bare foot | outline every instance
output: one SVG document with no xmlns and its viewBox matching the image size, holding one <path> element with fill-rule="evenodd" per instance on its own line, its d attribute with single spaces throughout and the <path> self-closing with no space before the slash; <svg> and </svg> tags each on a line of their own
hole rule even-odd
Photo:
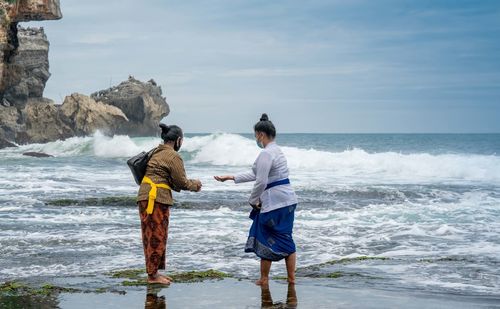
<svg viewBox="0 0 500 309">
<path fill-rule="evenodd" d="M 172 277 L 165 275 L 158 275 L 161 277 L 165 278 L 170 281 L 174 281 L 172 278 Z"/>
<path fill-rule="evenodd" d="M 258 280 L 254 283 L 257 285 L 262 286 L 267 286 L 269 283 L 269 279 L 267 278 L 262 278 Z"/>
<path fill-rule="evenodd" d="M 171 280 L 170 280 L 165 277 L 160 275 L 155 275 L 157 276 L 148 276 L 148 283 L 151 284 L 160 284 L 169 285 L 171 282 Z"/>
</svg>

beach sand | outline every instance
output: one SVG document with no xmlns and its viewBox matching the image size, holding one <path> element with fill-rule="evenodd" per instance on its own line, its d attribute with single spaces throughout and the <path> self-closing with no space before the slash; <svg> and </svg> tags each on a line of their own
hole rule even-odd
<svg viewBox="0 0 500 309">
<path fill-rule="evenodd" d="M 99 292 L 71 292 L 63 291 L 43 297 L 31 295 L 7 296 L 0 296 L 0 308 L 25 308 L 29 307 L 44 308 L 108 308 L 262 308 L 418 308 L 500 308 L 500 299 L 496 297 L 473 297 L 469 296 L 434 294 L 409 291 L 391 291 L 374 288 L 355 288 L 337 287 L 334 279 L 316 279 L 308 278 L 300 281 L 295 285 L 289 285 L 283 280 L 271 280 L 268 290 L 255 285 L 252 280 L 244 279 L 225 278 L 221 280 L 208 280 L 203 282 L 185 283 L 175 283 L 168 287 L 154 286 L 126 286 L 118 285 Z M 74 287 L 79 285 L 86 288 L 95 284 L 99 285 L 98 279 L 94 282 L 88 278 L 66 278 L 62 280 Z"/>
</svg>

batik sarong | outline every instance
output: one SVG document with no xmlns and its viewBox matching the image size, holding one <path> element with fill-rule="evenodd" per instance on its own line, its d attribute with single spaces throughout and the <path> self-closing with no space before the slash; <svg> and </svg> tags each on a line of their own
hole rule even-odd
<svg viewBox="0 0 500 309">
<path fill-rule="evenodd" d="M 142 237 L 147 273 L 150 275 L 155 275 L 159 269 L 165 269 L 166 261 L 166 248 L 168 235 L 168 231 L 170 210 L 170 206 L 168 205 L 155 202 L 153 213 L 148 215 L 146 209 L 148 205 L 148 200 L 138 202 L 141 225 Z"/>
</svg>

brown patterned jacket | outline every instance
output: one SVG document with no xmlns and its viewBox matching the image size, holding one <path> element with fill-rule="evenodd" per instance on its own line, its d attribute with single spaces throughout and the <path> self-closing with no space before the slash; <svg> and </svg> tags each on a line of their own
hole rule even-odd
<svg viewBox="0 0 500 309">
<path fill-rule="evenodd" d="M 160 144 L 158 148 L 154 153 L 148 163 L 145 176 L 149 177 L 156 184 L 164 183 L 170 186 L 173 190 L 178 192 L 182 190 L 197 191 L 197 186 L 195 180 L 186 178 L 186 174 L 183 161 L 179 154 L 170 146 L 165 144 Z M 164 188 L 158 188 L 156 202 L 169 205 L 173 205 L 172 191 Z M 149 199 L 150 184 L 141 184 L 138 192 L 137 201 L 142 201 Z"/>
</svg>

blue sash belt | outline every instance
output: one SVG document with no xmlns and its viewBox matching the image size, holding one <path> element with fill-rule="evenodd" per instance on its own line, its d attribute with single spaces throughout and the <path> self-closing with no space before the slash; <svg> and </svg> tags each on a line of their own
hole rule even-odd
<svg viewBox="0 0 500 309">
<path fill-rule="evenodd" d="M 267 185 L 265 189 L 266 190 L 276 186 L 290 184 L 290 180 L 287 178 L 285 179 L 280 180 L 267 184 Z M 260 208 L 256 208 L 256 207 L 252 209 L 252 210 L 249 217 L 253 220 L 254 220 L 256 216 L 260 213 Z"/>
<path fill-rule="evenodd" d="M 285 179 L 280 180 L 267 184 L 265 190 L 267 190 L 273 187 L 281 185 L 290 184 L 290 180 L 287 178 Z"/>
</svg>

